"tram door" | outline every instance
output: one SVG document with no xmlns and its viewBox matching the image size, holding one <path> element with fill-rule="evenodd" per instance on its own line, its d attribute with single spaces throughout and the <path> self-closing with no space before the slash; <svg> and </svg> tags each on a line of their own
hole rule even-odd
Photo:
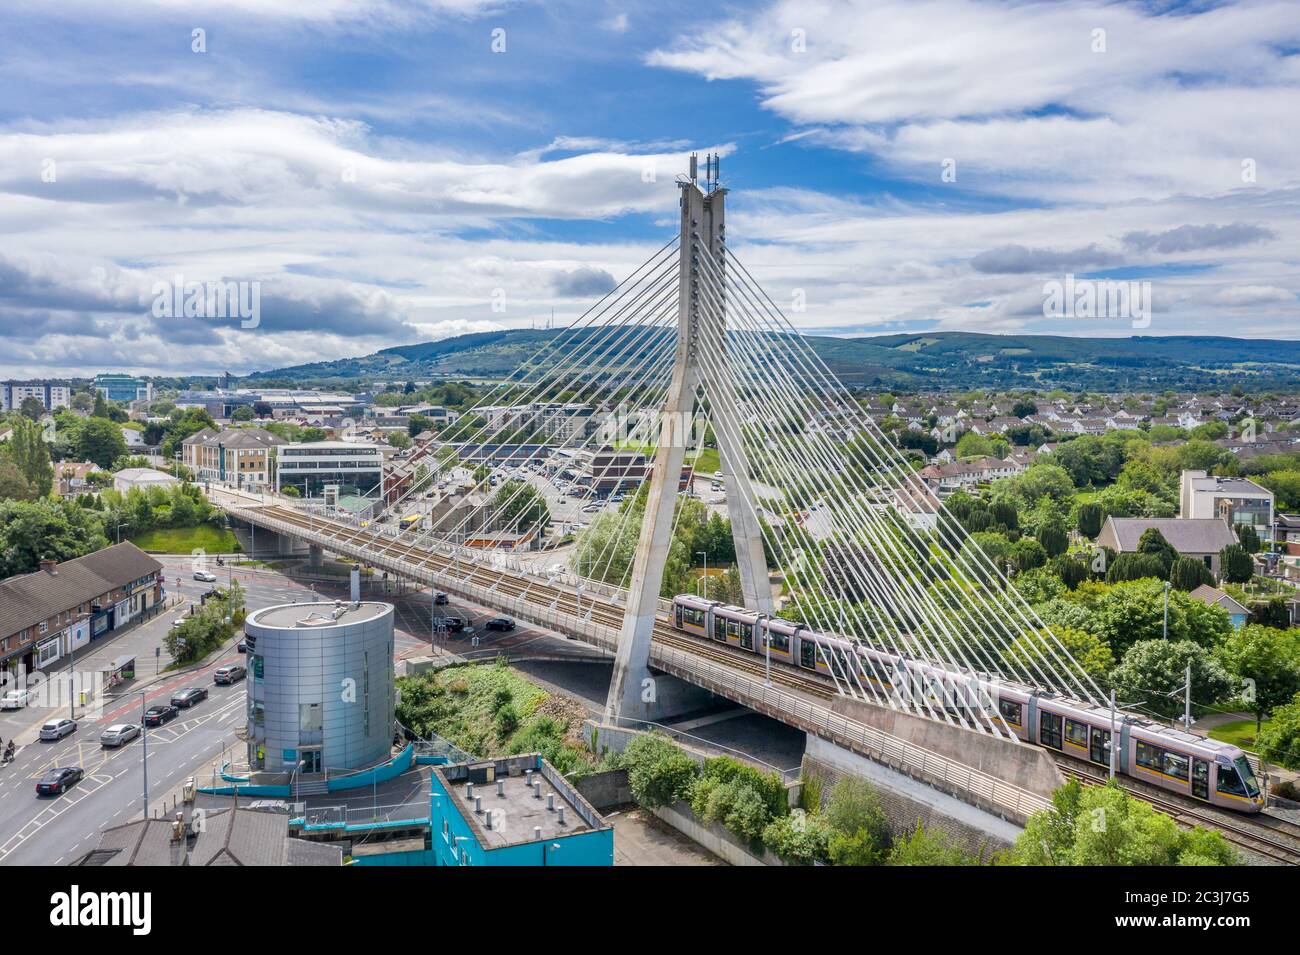
<svg viewBox="0 0 1300 955">
<path fill-rule="evenodd" d="M 1110 761 L 1109 749 L 1110 731 L 1091 726 L 1090 745 L 1090 760 L 1100 765 L 1108 766 Z"/>
<path fill-rule="evenodd" d="M 1193 758 L 1192 779 L 1192 795 L 1196 798 L 1209 799 L 1209 781 L 1210 769 L 1209 764 L 1205 759 Z"/>
</svg>

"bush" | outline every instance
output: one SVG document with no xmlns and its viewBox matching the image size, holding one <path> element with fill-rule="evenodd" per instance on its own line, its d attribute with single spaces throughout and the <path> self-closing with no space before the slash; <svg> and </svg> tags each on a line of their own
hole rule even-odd
<svg viewBox="0 0 1300 955">
<path fill-rule="evenodd" d="M 671 804 L 689 796 L 691 785 L 698 773 L 698 768 L 694 760 L 661 733 L 640 734 L 628 744 L 623 753 L 623 759 L 628 769 L 629 784 L 634 798 L 639 805 L 650 808 Z"/>
<path fill-rule="evenodd" d="M 919 822 L 915 829 L 895 841 L 888 855 L 887 864 L 893 866 L 967 866 L 975 864 L 976 860 L 963 850 L 951 844 L 943 833 L 926 830 Z"/>
<path fill-rule="evenodd" d="M 788 805 L 785 785 L 780 776 L 773 772 L 764 772 L 750 765 L 729 757 L 723 756 L 706 760 L 701 770 L 702 778 L 713 780 L 723 784 L 741 780 L 761 795 L 770 814 L 775 817 L 788 813 Z"/>
<path fill-rule="evenodd" d="M 1181 591 L 1189 592 L 1204 584 L 1214 585 L 1213 577 L 1210 571 L 1201 560 L 1190 557 L 1180 556 L 1173 561 L 1170 573 L 1170 581 L 1173 587 Z"/>
<path fill-rule="evenodd" d="M 1221 576 L 1224 581 L 1235 583 L 1246 583 L 1252 578 L 1254 571 L 1254 562 L 1249 553 L 1239 544 L 1224 547 L 1220 553 L 1220 570 Z"/>
<path fill-rule="evenodd" d="M 762 836 L 763 843 L 775 854 L 784 860 L 793 864 L 806 865 L 830 860 L 829 847 L 832 835 L 821 819 L 802 810 L 795 810 L 770 822 L 764 830 Z"/>
<path fill-rule="evenodd" d="M 499 737 L 503 740 L 510 736 L 519 726 L 519 716 L 513 704 L 507 702 L 496 711 L 494 723 Z"/>
</svg>

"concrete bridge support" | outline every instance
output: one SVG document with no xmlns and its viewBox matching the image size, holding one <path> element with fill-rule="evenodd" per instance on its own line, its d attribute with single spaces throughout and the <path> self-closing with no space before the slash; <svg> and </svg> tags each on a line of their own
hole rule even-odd
<svg viewBox="0 0 1300 955">
<path fill-rule="evenodd" d="M 324 552 L 323 547 L 313 544 L 308 547 L 308 555 L 307 566 L 313 569 L 318 569 L 323 566 Z"/>
</svg>

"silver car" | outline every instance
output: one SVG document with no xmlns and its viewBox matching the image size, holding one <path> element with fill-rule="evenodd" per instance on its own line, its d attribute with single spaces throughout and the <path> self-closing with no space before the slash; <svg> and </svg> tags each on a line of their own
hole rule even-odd
<svg viewBox="0 0 1300 955">
<path fill-rule="evenodd" d="M 114 748 L 119 747 L 139 736 L 140 732 L 139 726 L 135 724 L 115 724 L 108 727 L 101 733 L 100 738 L 101 745 L 107 748 Z"/>
<path fill-rule="evenodd" d="M 41 727 L 39 733 L 39 739 L 43 741 L 56 741 L 75 732 L 78 726 L 77 721 L 67 718 L 45 722 Z"/>
</svg>

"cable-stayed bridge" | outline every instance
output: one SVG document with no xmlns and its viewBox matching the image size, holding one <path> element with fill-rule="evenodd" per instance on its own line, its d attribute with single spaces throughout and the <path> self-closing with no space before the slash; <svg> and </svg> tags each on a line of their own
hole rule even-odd
<svg viewBox="0 0 1300 955">
<path fill-rule="evenodd" d="M 440 433 L 407 486 L 358 489 L 395 516 L 455 474 L 466 474 L 454 506 L 434 509 L 413 527 L 360 521 L 339 510 L 333 491 L 305 497 L 213 495 L 233 517 L 606 647 L 616 654 L 606 713 L 610 719 L 655 719 L 676 692 L 664 675 L 707 689 L 948 788 L 964 788 L 993 809 L 1020 817 L 1042 805 L 1042 797 L 882 732 L 859 714 L 885 710 L 1013 745 L 1017 737 L 998 705 L 1000 686 L 1050 691 L 1090 707 L 1105 707 L 1099 687 L 944 507 L 726 245 L 725 191 L 711 174 L 703 186 L 693 177 L 681 180 L 681 229 L 623 282 Z M 705 446 L 716 447 L 735 567 L 727 602 L 714 600 L 715 578 L 707 578 L 701 597 L 674 588 L 694 558 L 680 528 L 707 507 L 688 495 Z M 552 519 L 553 502 L 577 496 L 600 513 L 579 531 Z"/>
</svg>

